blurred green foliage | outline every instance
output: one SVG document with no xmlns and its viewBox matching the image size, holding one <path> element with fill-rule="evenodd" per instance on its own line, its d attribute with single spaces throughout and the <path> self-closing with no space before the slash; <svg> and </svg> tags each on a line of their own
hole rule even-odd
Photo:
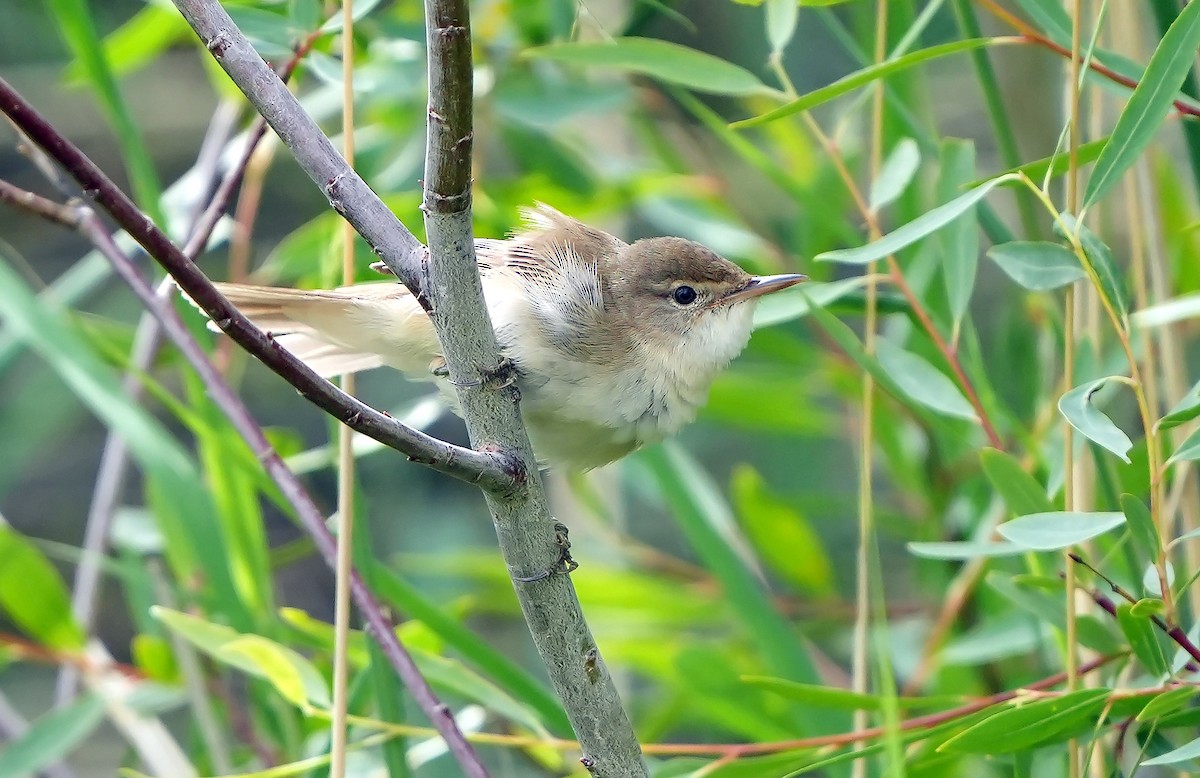
<svg viewBox="0 0 1200 778">
<path fill-rule="evenodd" d="M 574 3 L 558 0 L 474 3 L 476 234 L 496 238 L 518 227 L 518 208 L 540 201 L 627 237 L 685 234 L 757 272 L 805 271 L 814 282 L 763 304 L 750 348 L 717 382 L 701 419 L 677 439 L 587 476 L 550 475 L 557 516 L 571 526 L 579 596 L 658 776 L 910 775 L 915 776 L 1067 776 L 1069 753 L 1103 775 L 1133 775 L 1139 762 L 1195 770 L 1196 585 L 1200 505 L 1190 467 L 1200 456 L 1194 361 L 1199 233 L 1194 55 L 1200 42 L 1200 5 L 1154 0 L 1154 19 L 1108 5 L 1082 21 L 1086 55 L 1084 142 L 1069 149 L 1062 63 L 1032 50 L 1039 39 L 1070 47 L 1072 22 L 1056 1 L 1020 0 L 1017 29 L 988 2 L 888 3 L 887 62 L 873 65 L 874 2 Z M 124 388 L 139 310 L 92 255 L 4 212 L 0 296 L 0 502 L 11 525 L 0 526 L 0 693 L 28 669 L 76 667 L 93 681 L 106 675 L 81 648 L 86 636 L 101 638 L 134 688 L 96 687 L 0 745 L 0 775 L 26 775 L 60 759 L 105 774 L 85 743 L 126 709 L 176 724 L 155 733 L 198 773 L 321 774 L 328 749 L 331 586 L 254 457 L 169 348 L 142 374 L 142 398 Z M 362 533 L 355 559 L 374 590 L 403 621 L 402 638 L 465 729 L 515 736 L 480 746 L 495 776 L 581 775 L 568 724 L 534 656 L 477 495 L 368 446 L 361 451 Z M 170 4 L 56 2 L 0 8 L 5 70 L 68 128 L 89 133 L 97 154 L 127 181 L 145 209 L 181 239 L 210 186 L 186 169 L 217 99 L 239 100 Z M 418 237 L 426 94 L 423 20 L 419 4 L 361 1 L 354 30 L 357 168 Z M 320 287 L 336 283 L 341 223 L 276 148 L 250 171 L 240 218 L 254 229 L 252 277 L 264 282 Z M 380 656 L 356 633 L 351 650 L 354 774 L 456 775 Z M 246 0 L 228 8 L 265 58 L 278 65 L 315 33 L 293 82 L 306 107 L 336 136 L 341 86 L 340 24 L 320 0 Z M 216 354 L 319 499 L 333 506 L 327 422 L 278 382 L 211 339 Z M 118 493 L 98 618 L 86 626 L 71 615 L 69 594 L 103 431 L 125 442 L 137 473 Z M 360 384 L 364 398 L 438 434 L 462 439 L 461 429 L 392 376 L 377 370 Z M 228 219 L 201 261 L 214 278 L 232 274 Z M 145 742 L 131 737 L 118 762 L 146 771 Z M 44 190 L 15 156 L 0 158 L 2 174 Z M 1079 209 L 1066 202 L 1072 156 L 1082 170 Z M 17 706 L 39 714 L 52 694 L 40 686 Z M 869 727 L 858 751 L 847 736 L 855 715 Z M 361 280 L 375 279 L 366 245 L 358 245 Z M 1074 324 L 1066 327 L 1064 289 L 1074 296 Z M 856 526 L 864 510 L 875 520 L 863 540 Z M 1066 547 L 1088 562 L 1067 571 Z M 1078 666 L 1087 684 L 1057 675 Z M 1141 81 L 1133 91 L 1105 73 Z M 1065 469 L 1069 429 L 1075 470 Z"/>
</svg>

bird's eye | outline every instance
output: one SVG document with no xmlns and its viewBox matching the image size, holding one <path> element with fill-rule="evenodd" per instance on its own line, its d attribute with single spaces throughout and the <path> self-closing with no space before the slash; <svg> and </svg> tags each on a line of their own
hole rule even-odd
<svg viewBox="0 0 1200 778">
<path fill-rule="evenodd" d="M 672 296 L 674 302 L 680 305 L 690 305 L 697 299 L 698 295 L 694 288 L 686 285 L 682 285 L 674 289 Z"/>
</svg>

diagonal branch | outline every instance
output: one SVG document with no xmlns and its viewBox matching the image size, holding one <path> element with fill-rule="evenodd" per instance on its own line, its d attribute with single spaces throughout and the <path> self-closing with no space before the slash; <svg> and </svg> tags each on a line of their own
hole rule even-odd
<svg viewBox="0 0 1200 778">
<path fill-rule="evenodd" d="M 452 445 L 410 428 L 341 391 L 249 322 L 214 286 L 198 267 L 88 158 L 64 137 L 4 80 L 0 78 L 0 107 L 28 137 L 58 163 L 173 277 L 178 285 L 238 344 L 294 386 L 307 399 L 352 428 L 406 454 L 409 459 L 455 477 L 499 492 L 512 488 L 515 478 L 505 457 Z M 390 211 L 387 216 L 398 225 Z"/>
</svg>

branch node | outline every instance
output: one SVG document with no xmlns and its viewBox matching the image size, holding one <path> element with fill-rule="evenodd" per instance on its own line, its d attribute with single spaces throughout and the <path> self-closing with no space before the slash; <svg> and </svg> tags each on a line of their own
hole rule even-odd
<svg viewBox="0 0 1200 778">
<path fill-rule="evenodd" d="M 460 138 L 453 144 L 452 149 L 455 153 L 460 153 L 465 150 L 469 150 L 470 146 L 473 141 L 473 131 Z"/>
<path fill-rule="evenodd" d="M 345 211 L 345 206 L 344 199 L 341 194 L 341 189 L 346 174 L 340 173 L 325 183 L 323 190 L 332 208 L 337 212 L 344 215 Z"/>
<path fill-rule="evenodd" d="M 229 48 L 232 44 L 232 38 L 227 30 L 220 30 L 211 39 L 206 42 L 206 47 L 216 60 L 221 60 Z"/>
<path fill-rule="evenodd" d="M 601 671 L 599 663 L 599 653 L 597 647 L 593 646 L 584 651 L 584 671 L 590 683 L 594 685 L 601 679 Z"/>
<path fill-rule="evenodd" d="M 471 205 L 472 196 L 471 185 L 469 182 L 466 189 L 458 193 L 452 194 L 443 194 L 426 189 L 421 209 L 425 213 L 450 214 L 468 211 Z"/>
<path fill-rule="evenodd" d="M 554 521 L 554 543 L 558 548 L 559 558 L 548 569 L 531 576 L 513 576 L 514 580 L 523 583 L 533 583 L 546 580 L 555 575 L 568 575 L 578 568 L 579 564 L 572 557 L 570 553 L 571 543 L 569 539 L 569 527 L 558 521 Z"/>
<path fill-rule="evenodd" d="M 442 27 L 436 29 L 437 34 L 447 41 L 457 38 L 462 39 L 466 37 L 468 33 L 468 27 L 459 25 L 450 25 Z"/>
</svg>

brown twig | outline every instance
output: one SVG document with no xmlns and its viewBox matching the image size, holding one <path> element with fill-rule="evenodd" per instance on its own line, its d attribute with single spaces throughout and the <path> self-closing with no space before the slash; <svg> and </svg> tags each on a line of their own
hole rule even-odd
<svg viewBox="0 0 1200 778">
<path fill-rule="evenodd" d="M 645 744 L 644 749 L 647 754 L 663 755 L 726 756 L 731 754 L 740 757 L 794 750 L 846 745 L 883 736 L 892 728 L 886 727 L 875 727 L 858 731 L 829 736 L 822 736 L 781 741 L 730 745 L 726 744 Z M 1044 690 L 1062 683 L 1067 679 L 1066 673 L 1059 673 L 1029 684 L 1021 689 L 1006 691 L 975 700 L 958 707 L 901 721 L 898 727 L 899 731 L 910 731 L 940 725 L 1016 698 L 1026 692 Z M 1080 666 L 1079 673 L 1090 672 L 1125 654 L 1098 657 Z"/>
<path fill-rule="evenodd" d="M 1180 626 L 1168 622 L 1155 614 L 1150 614 L 1149 618 L 1153 624 L 1176 643 L 1193 658 L 1196 662 L 1200 662 L 1200 649 L 1187 635 Z M 1095 575 L 1103 580 L 1111 589 L 1115 593 L 1131 604 L 1136 604 L 1139 600 L 1117 583 L 1091 565 L 1076 553 L 1070 551 L 1069 556 L 1075 562 L 1085 567 Z M 1093 599 L 1102 607 L 1112 615 L 1116 615 L 1115 605 L 1109 610 L 1099 598 L 1107 599 L 1097 592 L 1092 594 Z"/>
<path fill-rule="evenodd" d="M 26 190 L 19 188 L 4 180 L 0 180 L 0 203 L 7 203 L 65 227 L 75 230 L 79 225 L 79 210 L 68 205 L 64 205 Z"/>
<path fill-rule="evenodd" d="M 976 0 L 990 13 L 1019 32 L 1023 38 L 1036 45 L 1041 46 L 1063 57 L 1071 59 L 1073 54 L 1070 49 L 1059 44 L 1043 35 L 1030 25 L 992 0 Z M 1096 61 L 1093 56 L 1085 61 L 1089 69 L 1113 82 L 1132 89 L 1138 87 L 1139 81 L 1127 77 Z M 1183 100 L 1175 99 L 1172 105 L 1182 114 L 1200 118 L 1200 109 Z"/>
</svg>

